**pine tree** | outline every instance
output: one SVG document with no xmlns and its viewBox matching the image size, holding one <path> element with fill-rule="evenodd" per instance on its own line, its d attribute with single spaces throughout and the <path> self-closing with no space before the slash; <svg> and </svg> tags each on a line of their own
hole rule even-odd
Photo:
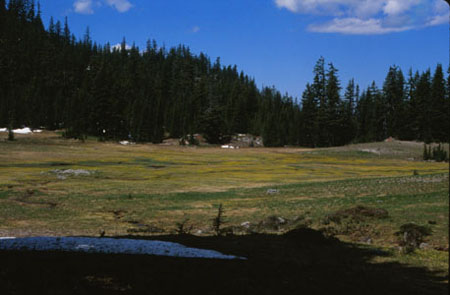
<svg viewBox="0 0 450 295">
<path fill-rule="evenodd" d="M 318 140 L 317 144 L 320 146 L 327 146 L 329 142 L 328 125 L 328 104 L 326 92 L 326 80 L 325 65 L 325 61 L 322 56 L 317 62 L 314 68 L 314 81 L 312 87 L 314 91 L 314 95 L 318 103 L 317 121 L 318 127 L 317 129 L 318 133 Z"/>
<path fill-rule="evenodd" d="M 337 69 L 330 62 L 329 67 L 326 76 L 326 91 L 327 103 L 326 110 L 325 109 L 327 121 L 324 127 L 327 129 L 328 139 L 325 145 L 332 146 L 339 145 L 343 144 L 345 135 L 342 132 L 343 115 L 341 108 L 340 89 L 341 91 L 340 83 L 337 76 Z"/>
<path fill-rule="evenodd" d="M 357 128 L 357 124 L 355 118 L 355 112 L 354 108 L 355 102 L 357 96 L 356 91 L 354 79 L 351 79 L 348 84 L 346 88 L 345 95 L 344 94 L 345 101 L 342 105 L 341 112 L 341 119 L 340 123 L 341 129 L 341 135 L 340 144 L 346 144 L 352 141 L 356 136 Z"/>
<path fill-rule="evenodd" d="M 213 104 L 207 109 L 201 119 L 202 131 L 208 143 L 215 144 L 221 144 L 225 143 L 230 139 L 227 137 L 225 121 L 223 117 L 223 110 L 217 105 Z"/>
<path fill-rule="evenodd" d="M 0 0 L 0 21 L 5 17 L 6 13 L 6 0 Z"/>
<path fill-rule="evenodd" d="M 430 156 L 428 151 L 427 146 L 428 145 L 424 144 L 423 155 L 423 160 L 425 161 L 429 160 L 431 156 Z"/>
<path fill-rule="evenodd" d="M 442 69 L 442 65 L 438 64 L 435 71 L 431 84 L 430 101 L 430 120 L 431 136 L 434 141 L 438 141 L 443 142 L 448 141 L 448 109 L 446 109 L 446 102 L 445 97 L 446 93 L 445 84 L 444 74 Z"/>
<path fill-rule="evenodd" d="M 317 120 L 318 112 L 318 102 L 313 87 L 309 84 L 307 84 L 302 96 L 302 111 L 301 128 L 302 132 L 300 141 L 301 145 L 307 146 L 314 147 L 318 145 L 318 124 Z"/>
<path fill-rule="evenodd" d="M 405 122 L 403 108 L 404 110 L 404 79 L 403 75 L 401 71 L 398 67 L 394 66 L 389 68 L 389 70 L 383 85 L 383 100 L 385 104 L 386 137 L 394 137 L 398 138 L 402 136 L 400 132 Z"/>
<path fill-rule="evenodd" d="M 430 92 L 431 94 L 431 77 L 430 70 L 428 70 L 421 74 L 417 82 L 416 91 L 417 117 L 416 119 L 418 123 L 417 139 L 430 143 L 432 140 L 431 117 Z"/>
</svg>

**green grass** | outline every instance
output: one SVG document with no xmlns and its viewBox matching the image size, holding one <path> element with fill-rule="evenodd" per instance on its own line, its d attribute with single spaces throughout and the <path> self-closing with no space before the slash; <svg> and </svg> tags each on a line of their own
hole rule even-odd
<svg viewBox="0 0 450 295">
<path fill-rule="evenodd" d="M 448 163 L 440 163 L 420 161 L 423 144 L 399 142 L 366 144 L 327 149 L 254 149 L 224 150 L 217 148 L 168 147 L 153 145 L 122 146 L 114 143 L 101 143 L 89 140 L 84 143 L 59 138 L 53 133 L 48 132 L 35 137 L 18 137 L 14 143 L 0 141 L 0 236 L 54 235 L 97 235 L 101 229 L 109 235 L 125 235 L 140 225 L 149 225 L 160 228 L 166 233 L 174 233 L 178 222 L 188 219 L 194 233 L 212 235 L 212 220 L 216 215 L 219 204 L 224 205 L 226 226 L 237 226 L 247 221 L 255 225 L 269 216 L 279 216 L 292 220 L 300 217 L 308 221 L 308 226 L 325 231 L 335 231 L 338 239 L 358 244 L 369 237 L 373 244 L 367 247 L 381 247 L 394 252 L 390 259 L 404 263 L 438 269 L 448 273 L 448 252 L 425 250 L 406 256 L 398 253 L 396 232 L 402 224 L 411 222 L 431 227 L 432 234 L 427 241 L 433 248 L 448 248 L 448 234 L 449 184 Z M 384 219 L 368 218 L 356 224 L 346 221 L 342 224 L 324 224 L 327 216 L 337 211 L 354 207 L 359 205 L 388 210 L 389 217 Z M 88 176 L 69 176 L 65 179 L 58 179 L 54 169 L 84 169 L 95 173 Z M 277 194 L 267 194 L 267 189 L 278 189 Z M 380 151 L 380 153 L 364 152 L 365 148 Z M 343 233 L 349 226 L 352 232 Z"/>
</svg>

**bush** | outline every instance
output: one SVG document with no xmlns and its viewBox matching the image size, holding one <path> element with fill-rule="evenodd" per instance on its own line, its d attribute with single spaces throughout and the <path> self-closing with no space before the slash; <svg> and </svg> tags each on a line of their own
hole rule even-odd
<svg viewBox="0 0 450 295">
<path fill-rule="evenodd" d="M 176 224 L 177 228 L 176 230 L 177 234 L 181 235 L 190 234 L 193 228 L 193 227 L 192 223 L 190 226 L 187 225 L 189 221 L 189 219 L 187 218 L 183 220 L 183 221 Z"/>
<path fill-rule="evenodd" d="M 217 216 L 213 219 L 213 228 L 215 232 L 218 236 L 222 235 L 222 231 L 221 226 L 223 225 L 224 221 L 224 212 L 222 204 L 220 204 L 218 208 Z"/>
<path fill-rule="evenodd" d="M 420 245 L 424 240 L 425 237 L 431 235 L 431 229 L 427 227 L 418 225 L 414 223 L 408 223 L 401 226 L 399 231 L 395 233 L 399 240 L 399 245 L 402 246 L 405 253 L 410 253 L 420 246 Z"/>
<path fill-rule="evenodd" d="M 431 146 L 424 145 L 423 158 L 423 160 L 433 160 L 437 162 L 448 162 L 449 160 L 447 151 L 443 148 L 441 144 L 439 143 L 440 144 L 436 147 L 431 148 Z"/>
</svg>

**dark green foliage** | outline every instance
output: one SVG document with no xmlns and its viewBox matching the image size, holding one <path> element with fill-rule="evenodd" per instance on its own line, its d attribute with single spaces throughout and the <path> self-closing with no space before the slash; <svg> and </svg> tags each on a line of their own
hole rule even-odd
<svg viewBox="0 0 450 295">
<path fill-rule="evenodd" d="M 238 70 L 236 66 L 223 66 L 218 58 L 213 64 L 205 54 L 194 55 L 188 47 L 182 45 L 172 48 L 159 47 L 154 40 L 148 42 L 143 53 L 135 46 L 127 47 L 125 38 L 119 48 L 96 44 L 91 38 L 89 27 L 81 39 L 77 40 L 70 32 L 67 18 L 62 22 L 51 18 L 47 31 L 42 24 L 40 7 L 30 0 L 0 1 L 0 126 L 7 126 L 12 116 L 17 126 L 44 127 L 52 130 L 64 128 L 64 137 L 83 139 L 92 135 L 101 140 L 128 140 L 159 143 L 166 137 L 187 139 L 190 144 L 196 144 L 189 135 L 200 133 L 212 144 L 227 143 L 235 133 L 248 133 L 262 137 L 266 146 L 300 145 L 313 147 L 343 145 L 353 142 L 380 141 L 390 136 L 401 139 L 448 142 L 450 81 L 444 77 L 442 66 L 438 64 L 433 76 L 429 70 L 422 74 L 410 72 L 407 83 L 400 69 L 395 66 L 390 68 L 382 89 L 373 84 L 360 95 L 358 87 L 352 78 L 341 97 L 341 88 L 337 68 L 322 57 L 315 63 L 313 83 L 307 85 L 300 103 L 288 95 L 283 95 L 273 87 L 258 88 L 254 80 Z"/>
<path fill-rule="evenodd" d="M 435 161 L 440 162 L 448 161 L 448 156 L 447 151 L 445 151 L 443 147 L 442 147 L 440 143 L 438 146 L 433 148 L 432 157 Z"/>
<path fill-rule="evenodd" d="M 429 160 L 433 160 L 439 162 L 448 162 L 449 160 L 447 151 L 443 148 L 443 147 L 439 142 L 438 146 L 433 147 L 425 145 L 424 144 L 423 159 L 424 161 Z"/>
<path fill-rule="evenodd" d="M 429 152 L 429 149 L 428 149 L 426 144 L 424 144 L 423 155 L 423 160 L 426 161 L 432 158 L 432 157 Z"/>
<path fill-rule="evenodd" d="M 223 117 L 223 112 L 217 107 L 212 106 L 205 111 L 201 120 L 201 127 L 206 140 L 212 144 L 220 144 L 228 142 L 230 138 L 227 131 L 225 121 Z"/>
</svg>

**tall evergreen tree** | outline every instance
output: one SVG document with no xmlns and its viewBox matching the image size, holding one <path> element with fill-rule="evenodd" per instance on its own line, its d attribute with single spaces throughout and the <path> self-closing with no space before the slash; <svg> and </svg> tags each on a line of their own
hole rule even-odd
<svg viewBox="0 0 450 295">
<path fill-rule="evenodd" d="M 326 97 L 327 103 L 325 111 L 326 113 L 326 123 L 324 124 L 328 137 L 324 145 L 330 146 L 339 145 L 343 142 L 342 138 L 345 136 L 342 132 L 343 114 L 341 108 L 340 89 L 341 91 L 340 83 L 337 76 L 337 69 L 330 62 L 326 77 Z"/>
<path fill-rule="evenodd" d="M 420 111 L 417 112 L 417 119 L 416 119 L 418 123 L 417 138 L 428 143 L 432 141 L 432 136 L 431 121 L 432 111 L 430 103 L 431 83 L 431 76 L 429 68 L 427 71 L 421 74 L 417 82 L 416 91 L 416 101 L 417 107 Z"/>
<path fill-rule="evenodd" d="M 357 92 L 355 84 L 354 79 L 351 79 L 347 85 L 344 97 L 345 99 L 344 103 L 342 103 L 340 119 L 341 117 L 340 125 L 341 129 L 340 133 L 341 135 L 339 144 L 346 144 L 352 141 L 356 136 L 357 128 L 357 124 L 355 115 L 355 103 L 357 96 Z"/>
<path fill-rule="evenodd" d="M 0 0 L 0 125 L 7 126 L 14 120 L 15 126 L 28 125 L 32 127 L 63 128 L 66 136 L 84 139 L 88 134 L 107 139 L 132 139 L 138 141 L 160 143 L 166 136 L 179 137 L 202 132 L 211 143 L 224 143 L 235 133 L 250 133 L 262 136 L 268 146 L 300 145 L 311 146 L 325 146 L 346 144 L 352 141 L 367 141 L 382 140 L 389 136 L 408 139 L 448 141 L 447 129 L 449 122 L 449 79 L 446 87 L 442 67 L 438 65 L 432 78 L 430 71 L 420 74 L 411 72 L 406 86 L 401 70 L 394 66 L 390 68 L 381 92 L 374 83 L 359 96 L 358 87 L 353 80 L 349 82 L 342 99 L 337 69 L 330 63 L 326 69 L 323 56 L 318 60 L 314 68 L 314 79 L 303 92 L 301 106 L 288 95 L 282 95 L 274 88 L 258 89 L 254 80 L 237 70 L 237 66 L 223 66 L 219 58 L 213 63 L 205 54 L 193 55 L 188 47 L 180 45 L 174 48 L 158 47 L 155 40 L 149 41 L 143 54 L 135 45 L 128 49 L 124 38 L 119 50 L 93 42 L 88 27 L 85 34 L 79 41 L 71 32 L 66 18 L 63 25 L 52 17 L 46 31 L 42 23 L 40 5 L 33 0 L 9 0 Z"/>
<path fill-rule="evenodd" d="M 325 61 L 322 56 L 316 63 L 314 70 L 314 78 L 313 82 L 312 87 L 314 91 L 314 95 L 318 103 L 317 121 L 318 127 L 318 140 L 317 144 L 321 146 L 326 146 L 329 141 L 328 126 L 328 113 L 327 115 L 328 104 L 326 92 L 326 82 Z"/>
<path fill-rule="evenodd" d="M 302 111 L 301 128 L 302 132 L 301 135 L 300 144 L 306 146 L 314 147 L 318 145 L 318 136 L 319 132 L 318 119 L 318 103 L 314 88 L 309 84 L 307 84 L 302 96 Z"/>
<path fill-rule="evenodd" d="M 386 124 L 386 136 L 390 136 L 398 138 L 402 137 L 401 130 L 405 123 L 404 104 L 404 77 L 401 71 L 398 67 L 394 66 L 389 68 L 389 70 L 383 85 L 383 101 L 385 105 L 385 115 L 384 113 Z"/>
<path fill-rule="evenodd" d="M 430 112 L 431 136 L 434 141 L 444 142 L 448 141 L 449 127 L 448 123 L 449 121 L 448 112 L 446 108 L 446 92 L 445 79 L 443 71 L 441 64 L 438 64 L 435 71 L 431 84 L 430 103 Z"/>
</svg>

